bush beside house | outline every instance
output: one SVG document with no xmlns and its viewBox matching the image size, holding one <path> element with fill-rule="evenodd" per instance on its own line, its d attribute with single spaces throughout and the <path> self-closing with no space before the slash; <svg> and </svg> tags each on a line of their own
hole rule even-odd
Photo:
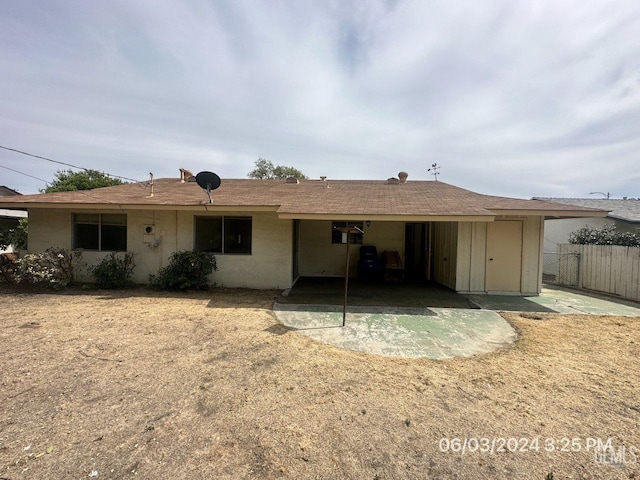
<svg viewBox="0 0 640 480">
<path fill-rule="evenodd" d="M 159 289 L 166 290 L 181 290 L 198 289 L 202 290 L 208 288 L 208 277 L 213 271 L 217 271 L 217 266 L 214 254 L 205 252 L 185 251 L 173 252 L 170 258 L 170 262 L 168 266 L 160 269 L 156 275 L 150 275 L 149 279 L 152 286 Z"/>
<path fill-rule="evenodd" d="M 635 233 L 625 232 L 618 231 L 616 225 L 611 224 L 601 228 L 597 228 L 587 225 L 578 230 L 571 233 L 569 239 L 569 243 L 573 244 L 590 245 L 612 245 L 632 247 L 640 247 L 640 235 Z"/>
<path fill-rule="evenodd" d="M 71 284 L 74 279 L 74 273 L 78 266 L 81 258 L 81 253 L 75 252 L 60 248 L 49 248 L 45 252 L 36 254 L 28 254 L 17 260 L 17 264 L 13 274 L 15 283 L 30 286 L 49 289 L 61 289 Z"/>
<path fill-rule="evenodd" d="M 94 280 L 97 287 L 103 289 L 124 289 L 132 287 L 133 283 L 131 279 L 135 265 L 133 253 L 124 253 L 120 255 L 113 251 L 111 254 L 106 257 L 97 265 L 89 268 L 89 271 Z"/>
</svg>

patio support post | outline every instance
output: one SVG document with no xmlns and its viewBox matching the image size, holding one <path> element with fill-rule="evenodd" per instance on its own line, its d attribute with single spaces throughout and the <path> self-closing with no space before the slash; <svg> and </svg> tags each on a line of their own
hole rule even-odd
<svg viewBox="0 0 640 480">
<path fill-rule="evenodd" d="M 354 226 L 349 228 L 348 223 L 346 227 L 340 227 L 338 230 L 346 234 L 347 239 L 346 244 L 347 251 L 346 254 L 346 261 L 345 282 L 344 293 L 343 314 L 343 318 L 342 327 L 344 327 L 346 323 L 346 314 L 348 294 L 348 281 L 349 277 L 350 255 L 350 237 L 352 233 L 364 233 L 360 228 Z"/>
<path fill-rule="evenodd" d="M 347 248 L 346 259 L 346 266 L 344 294 L 343 312 L 343 316 L 342 327 L 344 327 L 346 323 L 346 313 L 348 293 L 348 280 L 349 276 L 350 254 L 350 233 L 346 233 L 347 238 L 346 247 Z"/>
</svg>

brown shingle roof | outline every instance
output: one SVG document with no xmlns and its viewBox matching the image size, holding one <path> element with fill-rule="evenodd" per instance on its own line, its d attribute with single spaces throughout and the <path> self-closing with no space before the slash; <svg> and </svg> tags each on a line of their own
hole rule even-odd
<svg viewBox="0 0 640 480">
<path fill-rule="evenodd" d="M 507 211 L 525 211 L 535 215 L 544 212 L 584 212 L 584 216 L 601 216 L 600 210 L 562 205 L 557 203 L 482 195 L 441 182 L 429 181 L 410 181 L 404 184 L 387 184 L 383 181 L 357 180 L 304 180 L 295 185 L 280 180 L 224 179 L 220 188 L 211 193 L 216 207 L 273 207 L 280 215 L 291 217 L 298 215 L 413 216 L 493 216 L 497 213 L 503 214 Z M 209 203 L 206 194 L 195 182 L 180 183 L 177 179 L 156 179 L 154 186 L 154 197 L 149 196 L 150 190 L 147 184 L 126 184 L 87 191 L 65 192 L 21 196 L 3 199 L 0 203 L 6 206 L 62 207 L 111 205 L 123 208 L 135 206 L 139 208 L 159 206 L 168 207 L 199 207 Z"/>
</svg>

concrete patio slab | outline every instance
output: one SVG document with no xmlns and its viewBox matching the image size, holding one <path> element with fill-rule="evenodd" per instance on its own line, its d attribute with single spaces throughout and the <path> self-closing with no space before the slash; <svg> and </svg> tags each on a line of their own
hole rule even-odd
<svg viewBox="0 0 640 480">
<path fill-rule="evenodd" d="M 466 297 L 450 289 L 432 282 L 381 282 L 367 281 L 357 278 L 351 278 L 349 282 L 349 305 L 379 305 L 409 307 L 474 308 Z M 342 305 L 344 297 L 344 278 L 306 277 L 301 277 L 289 291 L 278 299 L 278 303 L 303 304 L 319 304 Z"/>
<path fill-rule="evenodd" d="M 539 296 L 528 297 L 496 295 L 467 295 L 470 301 L 478 307 L 486 310 L 503 311 L 541 312 L 568 314 L 612 315 L 619 316 L 640 317 L 640 305 L 635 303 L 590 293 L 585 293 L 557 287 L 545 287 Z"/>
<path fill-rule="evenodd" d="M 352 306 L 348 309 L 346 326 L 342 327 L 342 307 L 330 305 L 300 305 L 275 303 L 274 311 L 279 321 L 289 328 L 318 341 L 347 349 L 387 356 L 414 358 L 425 357 L 433 359 L 443 359 L 455 357 L 466 357 L 487 353 L 512 344 L 518 337 L 513 327 L 495 312 L 483 310 L 415 307 L 411 308 Z"/>
</svg>

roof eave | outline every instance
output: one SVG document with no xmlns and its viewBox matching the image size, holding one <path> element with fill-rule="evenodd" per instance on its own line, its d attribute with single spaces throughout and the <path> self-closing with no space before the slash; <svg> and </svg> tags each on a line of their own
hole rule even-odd
<svg viewBox="0 0 640 480">
<path fill-rule="evenodd" d="M 495 216 L 491 215 L 433 215 L 391 214 L 387 215 L 373 214 L 343 214 L 321 213 L 291 213 L 285 212 L 277 214 L 279 219 L 303 220 L 320 220 L 343 221 L 374 221 L 405 222 L 443 222 L 448 221 L 463 222 L 489 222 L 494 221 Z"/>
<path fill-rule="evenodd" d="M 640 219 L 634 219 L 622 217 L 623 216 L 614 215 L 610 213 L 605 217 L 615 220 L 624 222 L 630 224 L 640 224 Z"/>
<path fill-rule="evenodd" d="M 42 209 L 79 210 L 119 210 L 117 211 L 130 210 L 197 211 L 248 211 L 255 212 L 276 211 L 278 206 L 268 206 L 261 205 L 257 206 L 239 205 L 222 205 L 205 203 L 188 205 L 164 204 L 152 204 L 86 203 L 62 202 L 58 203 L 40 202 L 27 202 L 19 205 L 4 203 L 0 203 L 0 208 L 5 208 L 17 210 Z"/>
<path fill-rule="evenodd" d="M 534 210 L 524 209 L 489 209 L 497 215 L 507 215 L 530 216 L 542 216 L 552 218 L 591 218 L 589 217 L 601 218 L 607 216 L 607 211 L 587 210 L 552 210 L 538 209 Z"/>
</svg>

